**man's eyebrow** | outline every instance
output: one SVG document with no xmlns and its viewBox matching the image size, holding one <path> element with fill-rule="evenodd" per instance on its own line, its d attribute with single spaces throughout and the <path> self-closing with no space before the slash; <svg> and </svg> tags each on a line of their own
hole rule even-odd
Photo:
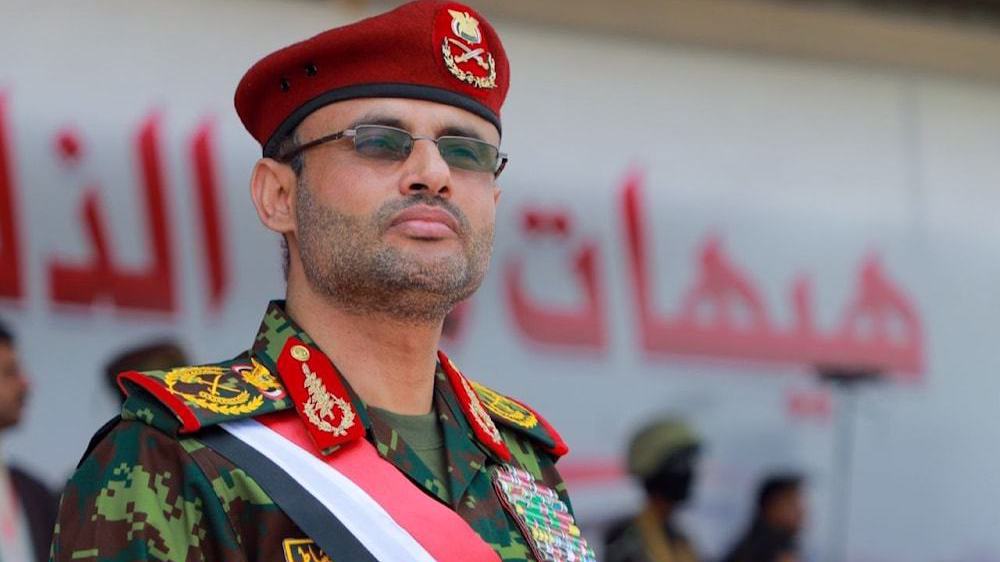
<svg viewBox="0 0 1000 562">
<path fill-rule="evenodd" d="M 458 136 L 471 138 L 479 140 L 485 140 L 482 135 L 477 132 L 473 129 L 464 126 L 450 125 L 438 131 L 438 136 Z"/>
<path fill-rule="evenodd" d="M 399 118 L 379 113 L 370 113 L 364 115 L 353 122 L 349 128 L 353 129 L 361 125 L 379 125 L 393 127 L 406 130 L 405 123 Z"/>
</svg>

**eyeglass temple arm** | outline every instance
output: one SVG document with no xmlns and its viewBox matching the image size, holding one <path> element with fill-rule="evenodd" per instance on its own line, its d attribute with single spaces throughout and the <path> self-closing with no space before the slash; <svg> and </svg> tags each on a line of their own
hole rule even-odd
<svg viewBox="0 0 1000 562">
<path fill-rule="evenodd" d="M 508 154 L 500 152 L 498 154 L 498 158 L 499 164 L 497 169 L 494 173 L 494 178 L 497 178 L 505 168 L 507 166 L 509 159 Z"/>
<path fill-rule="evenodd" d="M 349 132 L 346 130 L 330 134 L 313 140 L 295 147 L 283 154 L 279 154 L 276 158 L 279 162 L 287 163 L 303 152 L 307 150 L 325 143 L 341 139 Z"/>
</svg>

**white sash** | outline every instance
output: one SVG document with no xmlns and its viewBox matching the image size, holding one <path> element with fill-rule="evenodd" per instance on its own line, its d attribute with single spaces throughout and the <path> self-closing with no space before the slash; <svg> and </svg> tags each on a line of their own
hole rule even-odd
<svg viewBox="0 0 1000 562">
<path fill-rule="evenodd" d="M 227 432 L 264 455 L 295 480 L 341 522 L 364 546 L 378 560 L 386 562 L 412 561 L 419 562 L 434 562 L 433 558 L 409 532 L 398 524 L 368 493 L 334 468 L 254 419 L 246 419 L 220 424 Z M 326 553 L 336 560 L 336 553 Z"/>
</svg>

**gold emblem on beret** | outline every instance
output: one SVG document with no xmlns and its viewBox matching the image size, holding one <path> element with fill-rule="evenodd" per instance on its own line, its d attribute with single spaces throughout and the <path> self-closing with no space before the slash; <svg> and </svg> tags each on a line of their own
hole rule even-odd
<svg viewBox="0 0 1000 562">
<path fill-rule="evenodd" d="M 538 425 L 538 418 L 533 412 L 514 401 L 478 383 L 472 382 L 474 387 L 484 406 L 495 415 L 514 424 L 527 429 L 531 429 Z"/>
<path fill-rule="evenodd" d="M 310 357 L 310 351 L 305 346 L 301 345 L 296 345 L 291 348 L 290 353 L 293 358 L 301 362 L 309 361 Z"/>
<path fill-rule="evenodd" d="M 483 47 L 475 47 L 483 40 L 478 20 L 467 12 L 448 10 L 452 18 L 451 29 L 455 37 L 445 37 L 442 42 L 442 55 L 447 68 L 458 79 L 475 87 L 487 89 L 496 87 L 496 67 L 494 57 Z M 462 67 L 473 61 L 486 75 L 482 76 Z M 458 51 L 454 52 L 452 47 L 457 47 Z"/>
<path fill-rule="evenodd" d="M 451 27 L 454 34 L 471 44 L 478 44 L 481 40 L 481 36 L 478 20 L 466 12 L 461 12 L 449 9 L 448 11 L 452 18 L 452 22 Z"/>
</svg>

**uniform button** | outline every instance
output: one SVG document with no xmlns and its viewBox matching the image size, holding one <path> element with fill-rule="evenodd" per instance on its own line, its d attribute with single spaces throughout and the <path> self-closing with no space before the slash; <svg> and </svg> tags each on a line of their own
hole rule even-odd
<svg viewBox="0 0 1000 562">
<path fill-rule="evenodd" d="M 310 357 L 310 353 L 308 349 L 304 346 L 300 345 L 294 345 L 290 351 L 290 355 L 295 359 L 301 362 L 308 361 Z"/>
</svg>

